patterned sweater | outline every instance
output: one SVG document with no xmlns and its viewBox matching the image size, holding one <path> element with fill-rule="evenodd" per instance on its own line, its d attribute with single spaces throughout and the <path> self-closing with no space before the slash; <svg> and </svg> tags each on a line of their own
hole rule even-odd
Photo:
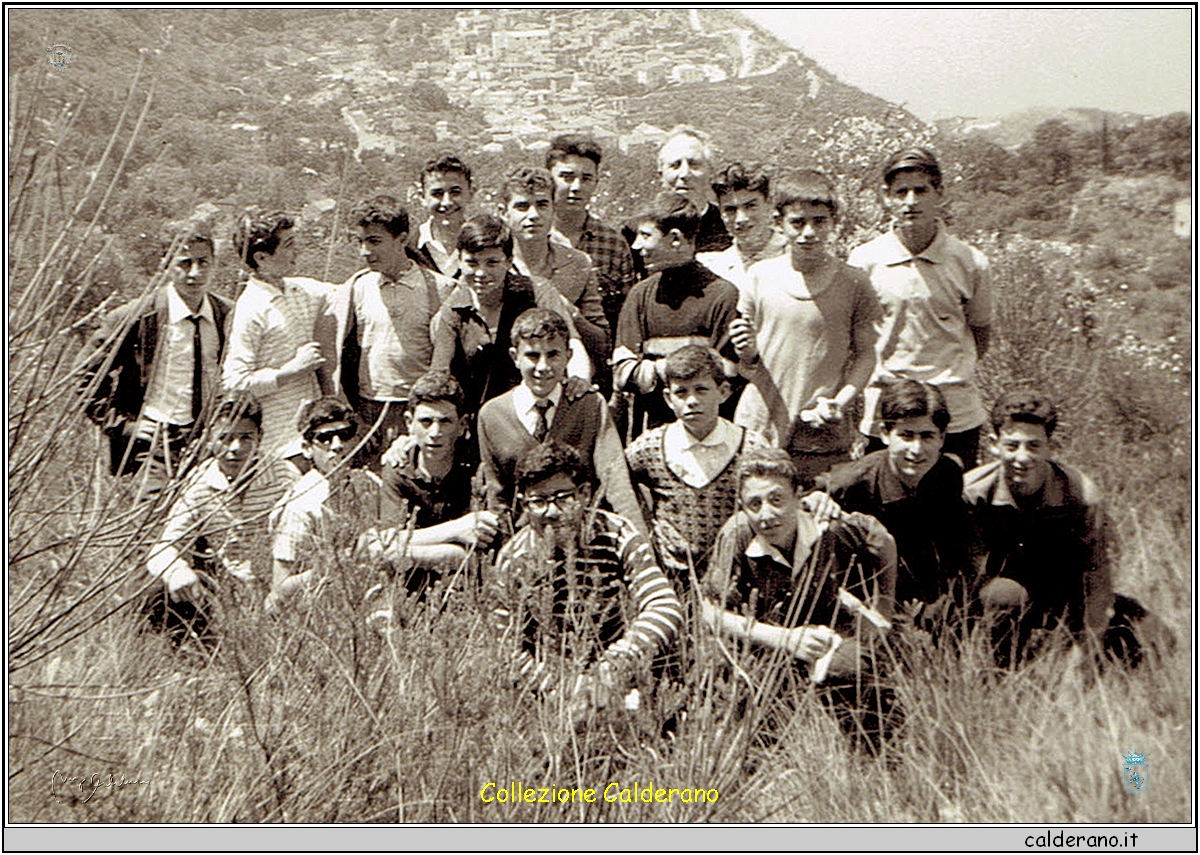
<svg viewBox="0 0 1200 855">
<path fill-rule="evenodd" d="M 559 547 L 551 547 L 532 525 L 523 527 L 501 551 L 486 589 L 500 640 L 517 645 L 516 664 L 523 678 L 545 691 L 560 677 L 563 666 L 573 673 L 603 659 L 627 671 L 629 666 L 649 666 L 654 658 L 666 653 L 676 641 L 682 622 L 682 612 L 677 595 L 656 563 L 649 544 L 627 519 L 602 511 L 595 511 L 585 520 L 575 555 L 570 560 Z"/>
<path fill-rule="evenodd" d="M 725 468 L 704 487 L 695 487 L 685 483 L 667 463 L 664 439 L 667 425 L 643 433 L 629 445 L 626 455 L 634 485 L 648 492 L 653 506 L 646 508 L 646 516 L 653 520 L 652 538 L 661 563 L 677 590 L 690 590 L 690 568 L 694 568 L 698 579 L 703 577 L 711 549 L 721 528 L 737 509 L 738 487 L 736 472 L 738 462 L 748 450 L 765 448 L 769 445 L 761 435 L 742 428 L 739 446 Z"/>
</svg>

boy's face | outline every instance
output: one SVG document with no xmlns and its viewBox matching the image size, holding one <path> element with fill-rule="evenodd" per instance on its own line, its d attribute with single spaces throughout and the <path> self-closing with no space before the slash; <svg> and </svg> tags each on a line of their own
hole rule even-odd
<svg viewBox="0 0 1200 855">
<path fill-rule="evenodd" d="M 432 218 L 442 227 L 454 232 L 458 231 L 465 217 L 465 208 L 472 200 L 473 192 L 470 184 L 462 173 L 436 171 L 423 174 L 422 185 L 422 202 Z"/>
<path fill-rule="evenodd" d="M 456 443 L 465 430 L 466 422 L 452 402 L 446 401 L 419 402 L 416 407 L 405 414 L 409 434 L 417 444 L 424 459 L 429 460 L 444 460 L 453 456 Z"/>
<path fill-rule="evenodd" d="M 290 229 L 279 233 L 279 241 L 274 253 L 269 255 L 261 251 L 255 254 L 257 269 L 259 273 L 270 278 L 278 279 L 289 275 L 294 271 L 297 254 L 294 232 Z"/>
<path fill-rule="evenodd" d="M 586 208 L 597 187 L 598 181 L 598 166 L 588 158 L 577 155 L 567 155 L 554 163 L 550 170 L 555 182 L 554 203 L 560 209 L 579 209 Z"/>
<path fill-rule="evenodd" d="M 719 408 L 730 395 L 730 386 L 723 378 L 719 381 L 707 373 L 688 379 L 670 379 L 664 389 L 664 396 L 668 405 L 690 434 L 701 439 L 709 435 L 716 426 L 719 416 Z"/>
<path fill-rule="evenodd" d="M 356 426 L 347 421 L 342 420 L 323 424 L 314 431 L 311 440 L 306 441 L 303 446 L 304 455 L 312 460 L 315 468 L 323 475 L 329 475 L 342 460 L 350 448 L 356 432 Z"/>
<path fill-rule="evenodd" d="M 359 228 L 358 242 L 360 254 L 370 270 L 387 274 L 394 274 L 404 269 L 407 265 L 406 245 L 408 236 L 407 231 L 394 237 L 383 224 L 373 223 Z"/>
<path fill-rule="evenodd" d="M 228 480 L 234 480 L 240 476 L 257 451 L 260 438 L 260 429 L 251 419 L 243 417 L 233 420 L 225 419 L 217 423 L 214 430 L 212 452 L 217 461 L 218 467 Z"/>
<path fill-rule="evenodd" d="M 211 245 L 204 242 L 197 242 L 191 245 L 181 246 L 171 260 L 167 269 L 167 279 L 185 301 L 201 299 L 207 291 L 213 272 L 213 258 Z"/>
<path fill-rule="evenodd" d="M 772 226 L 772 211 L 765 196 L 757 191 L 745 190 L 735 190 L 719 196 L 717 204 L 725 227 L 738 245 L 743 248 L 757 249 L 766 244 L 770 237 Z"/>
<path fill-rule="evenodd" d="M 557 545 L 565 545 L 577 537 L 582 528 L 583 518 L 590 500 L 590 489 L 585 485 L 576 485 L 567 474 L 558 472 L 527 488 L 521 496 L 522 502 L 536 531 L 550 537 Z"/>
<path fill-rule="evenodd" d="M 529 189 L 521 191 L 513 191 L 510 200 L 501 207 L 502 216 L 510 227 L 515 238 L 519 240 L 533 242 L 546 240 L 554 217 L 554 205 L 551 192 L 547 190 Z"/>
<path fill-rule="evenodd" d="M 787 206 L 781 214 L 783 232 L 789 243 L 793 260 L 798 261 L 815 258 L 829 254 L 829 248 L 836 221 L 832 211 L 825 204 L 806 202 L 797 202 Z"/>
<path fill-rule="evenodd" d="M 928 415 L 902 418 L 883 434 L 883 440 L 887 446 L 888 461 L 892 470 L 907 487 L 915 487 L 939 459 L 945 436 L 944 432 L 936 426 Z"/>
<path fill-rule="evenodd" d="M 502 298 L 505 276 L 511 264 L 511 258 L 499 247 L 488 247 L 477 252 L 463 251 L 461 255 L 461 263 L 463 270 L 463 275 L 475 292 L 481 303 L 493 305 Z"/>
<path fill-rule="evenodd" d="M 545 398 L 566 379 L 567 369 L 570 353 L 570 346 L 568 340 L 557 336 L 518 339 L 510 350 L 510 355 L 519 371 L 523 382 L 537 398 Z"/>
<path fill-rule="evenodd" d="M 771 476 L 750 476 L 743 480 L 739 493 L 741 507 L 748 515 L 752 531 L 769 543 L 782 551 L 794 546 L 800 502 L 796 492 L 785 479 Z"/>
<path fill-rule="evenodd" d="M 663 187 L 667 190 L 689 198 L 699 207 L 705 202 L 705 183 L 709 168 L 701 141 L 691 136 L 679 135 L 670 140 L 660 151 L 659 156 L 660 175 Z"/>
<path fill-rule="evenodd" d="M 915 169 L 905 169 L 895 173 L 884 189 L 884 197 L 885 205 L 892 216 L 902 227 L 926 227 L 934 225 L 942 198 L 941 190 L 934 186 L 932 177 L 926 171 Z"/>
<path fill-rule="evenodd" d="M 1010 421 L 1001 428 L 997 442 L 997 448 L 1010 491 L 1014 496 L 1025 497 L 1036 494 L 1042 487 L 1050 471 L 1048 460 L 1049 440 L 1043 425 Z"/>
<path fill-rule="evenodd" d="M 692 243 L 684 240 L 678 230 L 673 230 L 665 236 L 654 222 L 646 221 L 638 224 L 632 250 L 639 253 L 643 259 L 647 274 L 658 272 L 667 268 L 684 264 L 691 260 L 694 254 L 694 247 Z"/>
</svg>

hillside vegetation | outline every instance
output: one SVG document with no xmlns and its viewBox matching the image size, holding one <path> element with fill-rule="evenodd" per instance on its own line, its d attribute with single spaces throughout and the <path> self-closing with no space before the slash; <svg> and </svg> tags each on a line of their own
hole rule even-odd
<svg viewBox="0 0 1200 855">
<path fill-rule="evenodd" d="M 723 650 L 696 631 L 685 641 L 698 663 L 687 691 L 575 732 L 552 702 L 538 703 L 497 682 L 500 656 L 469 590 L 396 605 L 397 621 L 384 633 L 367 627 L 364 597 L 378 570 L 328 554 L 329 581 L 315 609 L 274 621 L 261 613 L 261 591 L 231 590 L 222 602 L 218 650 L 175 652 L 164 638 L 145 632 L 135 606 L 149 581 L 141 565 L 170 500 L 134 502 L 133 487 L 108 478 L 100 434 L 82 418 L 70 367 L 102 311 L 151 287 L 162 250 L 188 218 L 205 219 L 223 238 L 238 207 L 252 203 L 301 211 L 301 269 L 323 280 L 343 280 L 358 264 L 344 221 L 351 204 L 370 192 L 408 193 L 423 159 L 449 144 L 477 167 L 480 207 L 506 170 L 542 157 L 518 132 L 494 147 L 496 108 L 473 106 L 407 79 L 414 62 L 443 63 L 437 40 L 460 27 L 446 10 L 385 10 L 52 10 L 10 9 L 8 542 L 10 818 L 20 822 L 522 822 L 527 821 L 1188 822 L 1192 787 L 1192 342 L 1190 243 L 1174 234 L 1170 212 L 1191 178 L 1176 149 L 1190 117 L 1148 120 L 1100 147 L 1051 128 L 1015 152 L 939 134 L 899 108 L 840 83 L 801 56 L 766 75 L 647 84 L 590 73 L 596 107 L 624 117 L 607 146 L 598 210 L 617 220 L 654 192 L 653 142 L 619 146 L 640 125 L 686 121 L 711 131 L 725 156 L 763 160 L 775 174 L 814 165 L 835 175 L 844 204 L 838 243 L 845 250 L 882 227 L 876 189 L 879 160 L 901 144 L 931 144 L 945 156 L 950 220 L 991 257 L 999 303 L 993 346 L 980 367 L 987 398 L 1017 381 L 1041 384 L 1063 405 L 1057 452 L 1097 478 L 1115 522 L 1117 589 L 1137 597 L 1177 632 L 1182 644 L 1155 668 L 1101 670 L 1078 648 L 1055 650 L 1018 674 L 996 674 L 982 648 L 969 643 L 959 659 L 907 628 L 888 654 L 909 663 L 896 676 L 906 727 L 884 758 L 855 755 L 814 697 L 801 690 L 771 743 L 756 739 L 780 674 L 775 662 L 729 675 Z M 637 782 L 718 789 L 719 800 L 697 806 L 628 804 L 497 806 L 478 799 L 487 781 L 585 787 Z M 376 131 L 402 143 L 395 152 L 361 149 L 343 113 L 381 97 L 380 86 L 413 117 Z M 1118 755 L 1135 749 L 1152 758 L 1154 799 L 1128 797 L 1120 787 Z M 88 792 L 51 784 L 56 773 L 120 775 L 146 783 Z M 676 10 L 629 15 L 630 33 L 693 26 Z M 229 248 L 219 245 L 218 290 L 233 296 L 238 278 Z M 54 37 L 73 43 L 71 65 L 54 70 L 43 52 Z M 700 41 L 739 26 L 733 13 L 703 20 Z M 682 703 L 689 713 L 669 739 L 661 725 Z M 369 76 L 378 67 L 399 82 Z"/>
</svg>

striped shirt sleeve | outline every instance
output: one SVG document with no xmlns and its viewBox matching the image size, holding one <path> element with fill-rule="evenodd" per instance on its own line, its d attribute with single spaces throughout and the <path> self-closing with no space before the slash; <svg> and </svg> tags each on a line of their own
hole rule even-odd
<svg viewBox="0 0 1200 855">
<path fill-rule="evenodd" d="M 658 565 L 648 540 L 626 520 L 618 518 L 618 550 L 623 564 L 627 589 L 635 607 L 636 617 L 627 627 L 623 635 L 604 652 L 605 658 L 617 664 L 624 660 L 634 659 L 648 665 L 654 657 L 664 654 L 675 644 L 683 622 L 682 606 L 670 582 Z"/>
</svg>

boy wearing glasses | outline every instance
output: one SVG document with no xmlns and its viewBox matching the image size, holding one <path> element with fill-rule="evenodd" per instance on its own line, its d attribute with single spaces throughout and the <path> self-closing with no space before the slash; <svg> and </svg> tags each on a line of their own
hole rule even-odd
<svg viewBox="0 0 1200 855">
<path fill-rule="evenodd" d="M 620 442 L 604 399 L 595 391 L 572 397 L 564 387 L 571 350 L 568 325 L 558 312 L 536 307 L 521 314 L 512 324 L 510 356 L 520 374 L 521 382 L 516 388 L 485 403 L 478 416 L 479 450 L 489 509 L 501 513 L 512 508 L 518 459 L 529 449 L 551 437 L 576 449 L 581 455 L 588 479 L 600 482 L 600 494 L 641 533 L 647 531 L 634 493 Z"/>
<path fill-rule="evenodd" d="M 522 682 L 542 693 L 563 692 L 576 718 L 618 703 L 649 674 L 651 664 L 674 646 L 682 621 L 682 608 L 674 590 L 657 564 L 648 541 L 628 519 L 593 508 L 590 479 L 582 454 L 552 439 L 529 448 L 516 466 L 516 487 L 528 521 L 501 551 L 487 585 L 499 638 L 517 647 L 514 664 Z"/>
<path fill-rule="evenodd" d="M 271 514 L 271 528 L 274 536 L 272 584 L 264 605 L 268 613 L 277 612 L 281 604 L 310 588 L 317 579 L 313 559 L 323 544 L 329 542 L 335 517 L 329 498 L 344 486 L 349 471 L 342 460 L 351 449 L 358 426 L 354 411 L 343 400 L 327 396 L 304 403 L 299 414 L 297 429 L 301 436 L 301 453 L 313 465 L 289 490 L 287 494 Z"/>
</svg>

